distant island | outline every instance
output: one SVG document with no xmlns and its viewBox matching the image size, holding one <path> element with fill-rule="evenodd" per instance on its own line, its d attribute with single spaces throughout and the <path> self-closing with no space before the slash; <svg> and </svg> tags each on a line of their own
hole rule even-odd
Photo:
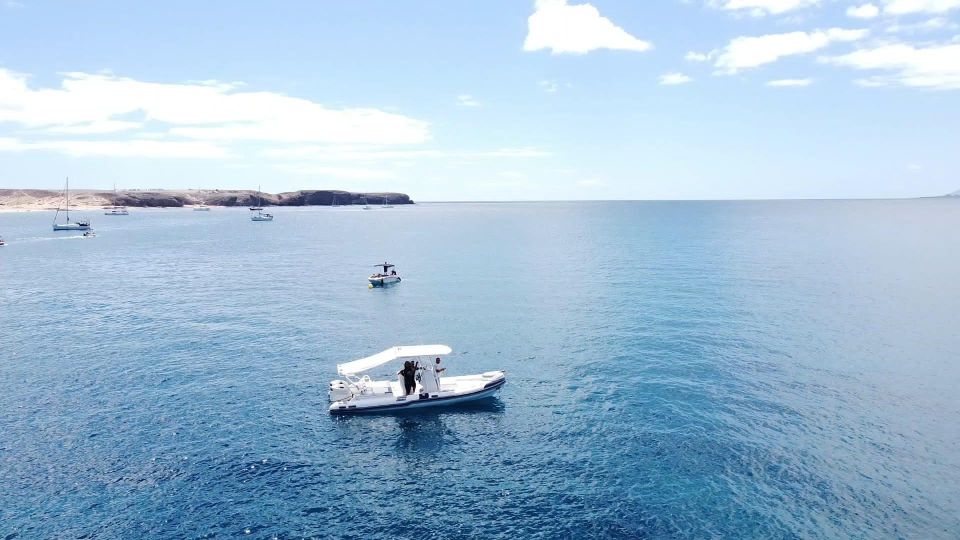
<svg viewBox="0 0 960 540">
<path fill-rule="evenodd" d="M 173 208 L 203 204 L 210 206 L 244 207 L 257 205 L 259 192 L 252 190 L 130 190 L 116 191 L 70 189 L 70 203 L 72 208 L 94 208 L 106 206 Z M 407 194 L 391 192 L 377 192 L 361 193 L 337 190 L 303 190 L 276 194 L 259 193 L 262 206 L 323 206 L 363 204 L 365 200 L 369 205 L 392 204 L 414 204 Z M 31 189 L 0 189 L 0 210 L 40 210 L 57 208 L 62 202 L 62 191 Z"/>
<path fill-rule="evenodd" d="M 960 198 L 960 190 L 957 190 L 957 191 L 944 195 L 944 197 L 955 197 Z"/>
</svg>

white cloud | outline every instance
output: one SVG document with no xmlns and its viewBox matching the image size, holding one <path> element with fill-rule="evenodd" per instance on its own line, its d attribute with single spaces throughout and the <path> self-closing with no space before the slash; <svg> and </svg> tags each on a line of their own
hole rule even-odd
<svg viewBox="0 0 960 540">
<path fill-rule="evenodd" d="M 765 86 L 776 87 L 804 87 L 808 86 L 812 84 L 812 79 L 807 78 L 803 79 L 786 79 L 772 80 L 767 82 Z"/>
<path fill-rule="evenodd" d="M 393 172 L 384 170 L 365 168 L 353 168 L 321 166 L 308 164 L 286 164 L 280 166 L 280 168 L 295 174 L 330 177 L 342 179 L 361 179 L 375 180 L 392 178 L 395 176 Z"/>
<path fill-rule="evenodd" d="M 943 17 L 934 17 L 926 20 L 913 23 L 894 23 L 885 28 L 885 32 L 890 33 L 913 34 L 927 32 L 931 32 L 946 29 L 956 29 L 958 25 Z"/>
<path fill-rule="evenodd" d="M 692 78 L 684 74 L 677 72 L 662 74 L 659 78 L 659 84 L 669 86 L 676 85 L 680 85 L 692 82 Z"/>
<path fill-rule="evenodd" d="M 880 8 L 873 4 L 868 3 L 857 6 L 851 6 L 847 8 L 846 13 L 850 17 L 862 19 L 871 19 L 877 17 L 880 13 Z"/>
<path fill-rule="evenodd" d="M 810 53 L 826 47 L 834 42 L 847 42 L 861 39 L 868 34 L 867 30 L 832 28 L 825 30 L 817 30 L 809 32 L 800 31 L 751 37 L 743 36 L 733 39 L 724 49 L 710 53 L 716 57 L 715 66 L 719 74 L 734 74 L 744 70 L 775 62 L 783 57 Z"/>
<path fill-rule="evenodd" d="M 169 134 L 190 139 L 217 141 L 321 142 L 335 144 L 361 143 L 372 144 L 404 144 L 424 142 L 429 139 L 428 124 L 402 115 L 371 108 L 329 108 L 312 101 L 271 92 L 236 91 L 237 85 L 211 82 L 201 83 L 151 83 L 105 74 L 66 73 L 59 88 L 30 88 L 27 76 L 0 68 L 0 123 L 7 122 L 29 128 L 59 132 L 85 133 L 117 131 L 134 128 L 124 118 L 140 114 L 144 121 L 169 125 Z"/>
<path fill-rule="evenodd" d="M 712 60 L 712 55 L 709 53 L 700 53 L 692 51 L 687 53 L 684 57 L 685 60 L 691 62 L 706 62 Z"/>
<path fill-rule="evenodd" d="M 952 10 L 960 8 L 960 0 L 883 0 L 885 5 L 883 10 L 885 15 L 903 15 L 921 13 L 945 13 Z"/>
<path fill-rule="evenodd" d="M 458 105 L 465 107 L 479 107 L 482 105 L 474 97 L 468 94 L 462 94 L 457 96 L 457 101 Z"/>
<path fill-rule="evenodd" d="M 819 4 L 821 0 L 710 0 L 710 4 L 725 10 L 732 11 L 743 11 L 752 16 L 758 17 L 768 15 L 777 15 L 805 8 Z"/>
<path fill-rule="evenodd" d="M 122 121 L 118 120 L 100 120 L 81 124 L 57 126 L 47 128 L 48 132 L 67 134 L 97 134 L 112 133 L 135 130 L 142 128 L 143 122 Z"/>
<path fill-rule="evenodd" d="M 537 83 L 543 90 L 549 93 L 555 93 L 561 89 L 561 87 L 566 88 L 571 88 L 572 84 L 568 82 L 562 82 L 554 80 L 542 80 Z"/>
<path fill-rule="evenodd" d="M 309 146 L 296 146 L 287 148 L 269 149 L 264 151 L 263 155 L 268 157 L 282 159 L 308 159 L 314 161 L 332 161 L 336 162 L 351 161 L 383 161 L 446 158 L 466 159 L 499 158 L 513 158 L 522 159 L 551 157 L 552 153 L 538 148 L 528 147 L 504 148 L 482 151 L 442 151 L 433 149 L 401 150 L 377 149 L 349 147 Z"/>
<path fill-rule="evenodd" d="M 70 140 L 22 141 L 17 138 L 0 138 L 0 151 L 22 152 L 27 151 L 54 151 L 77 157 L 99 156 L 104 157 L 180 158 L 193 158 L 202 159 L 227 157 L 228 153 L 224 148 L 212 143 L 200 141 L 115 140 L 96 140 L 92 141 Z"/>
<path fill-rule="evenodd" d="M 960 43 L 954 43 L 921 47 L 903 43 L 896 43 L 861 49 L 845 55 L 823 58 L 821 61 L 867 71 L 884 71 L 888 74 L 872 76 L 857 82 L 863 86 L 876 86 L 899 85 L 910 87 L 945 89 L 960 89 Z"/>
<path fill-rule="evenodd" d="M 535 11 L 528 19 L 528 32 L 523 48 L 526 52 L 548 49 L 554 54 L 583 54 L 599 49 L 610 49 L 640 51 L 645 51 L 651 48 L 651 44 L 635 37 L 600 14 L 597 8 L 590 4 L 569 5 L 565 0 L 536 0 Z"/>
</svg>

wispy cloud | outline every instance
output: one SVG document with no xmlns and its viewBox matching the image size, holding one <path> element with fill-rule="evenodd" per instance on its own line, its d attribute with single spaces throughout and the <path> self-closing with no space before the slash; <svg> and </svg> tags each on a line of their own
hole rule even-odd
<svg viewBox="0 0 960 540">
<path fill-rule="evenodd" d="M 755 17 L 761 17 L 767 15 L 779 15 L 820 4 L 820 0 L 709 0 L 709 4 L 721 9 L 729 11 L 743 12 Z"/>
<path fill-rule="evenodd" d="M 302 159 L 316 161 L 342 162 L 347 161 L 364 161 L 368 162 L 379 161 L 414 160 L 449 158 L 456 159 L 511 158 L 520 159 L 544 158 L 553 156 L 551 152 L 542 149 L 531 147 L 501 148 L 491 150 L 469 151 L 443 151 L 435 149 L 390 149 L 359 147 L 300 146 L 264 150 L 263 155 L 271 158 L 286 159 Z"/>
<path fill-rule="evenodd" d="M 719 74 L 732 75 L 744 70 L 754 68 L 775 62 L 783 57 L 806 54 L 822 49 L 835 42 L 847 42 L 859 40 L 867 36 L 869 31 L 862 29 L 852 29 L 832 28 L 825 30 L 803 31 L 757 36 L 745 36 L 734 38 L 725 48 L 711 52 L 711 57 L 715 58 L 715 66 Z"/>
<path fill-rule="evenodd" d="M 854 18 L 865 19 L 871 19 L 877 17 L 880 13 L 880 8 L 873 4 L 868 3 L 856 6 L 849 6 L 846 11 L 847 15 Z"/>
<path fill-rule="evenodd" d="M 882 0 L 884 3 L 883 11 L 885 15 L 903 15 L 923 13 L 934 14 L 945 13 L 956 9 L 960 9 L 960 0 Z"/>
<path fill-rule="evenodd" d="M 800 79 L 781 79 L 768 81 L 765 86 L 776 87 L 804 87 L 809 86 L 813 83 L 812 79 L 806 78 Z"/>
<path fill-rule="evenodd" d="M 661 75 L 659 78 L 659 84 L 661 85 L 670 86 L 686 84 L 692 82 L 692 78 L 682 73 L 676 72 Z"/>
<path fill-rule="evenodd" d="M 864 71 L 880 71 L 886 73 L 859 80 L 859 85 L 872 87 L 893 85 L 937 89 L 960 89 L 960 43 L 920 46 L 904 43 L 895 43 L 863 48 L 848 54 L 830 57 L 821 58 L 822 62 L 845 66 Z"/>
<path fill-rule="evenodd" d="M 568 82 L 562 82 L 554 80 L 542 80 L 538 82 L 538 86 L 548 93 L 554 93 L 558 92 L 562 88 L 571 88 L 572 84 Z"/>
<path fill-rule="evenodd" d="M 230 153 L 220 145 L 202 141 L 115 140 L 60 140 L 26 141 L 14 138 L 0 138 L 0 151 L 16 152 L 37 151 L 54 151 L 77 157 L 99 156 L 104 157 L 174 158 L 207 159 L 217 159 L 227 157 Z"/>
<path fill-rule="evenodd" d="M 8 122 L 40 132 L 85 134 L 136 130 L 139 126 L 129 120 L 130 115 L 142 116 L 145 121 L 160 125 L 173 137 L 222 143 L 236 141 L 302 142 L 392 144 L 420 143 L 430 139 L 427 122 L 373 108 L 331 108 L 309 100 L 263 91 L 238 91 L 235 83 L 161 83 L 140 81 L 108 74 L 66 73 L 59 88 L 30 88 L 27 76 L 0 68 L 0 92 L 5 104 L 0 110 L 0 122 Z"/>
<path fill-rule="evenodd" d="M 651 43 L 635 37 L 600 14 L 599 10 L 590 3 L 571 5 L 565 0 L 536 0 L 535 11 L 528 19 L 528 32 L 523 48 L 526 51 L 550 50 L 553 54 L 583 54 L 600 49 L 611 49 L 635 51 L 645 51 L 651 48 Z"/>
<path fill-rule="evenodd" d="M 469 94 L 461 94 L 457 96 L 457 101 L 458 105 L 465 107 L 480 107 L 482 104 Z"/>
</svg>

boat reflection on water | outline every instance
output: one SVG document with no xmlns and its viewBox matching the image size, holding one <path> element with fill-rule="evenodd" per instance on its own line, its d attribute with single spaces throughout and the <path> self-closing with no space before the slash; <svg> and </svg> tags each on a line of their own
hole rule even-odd
<svg viewBox="0 0 960 540">
<path fill-rule="evenodd" d="M 370 413 L 362 415 L 336 415 L 330 417 L 334 424 L 346 432 L 342 434 L 345 439 L 351 437 L 350 431 L 358 430 L 357 436 L 376 432 L 379 436 L 392 438 L 391 434 L 395 433 L 397 439 L 392 445 L 397 451 L 414 459 L 420 459 L 426 456 L 431 456 L 449 444 L 457 445 L 461 440 L 454 426 L 460 422 L 485 421 L 499 422 L 499 418 L 506 410 L 505 404 L 498 398 L 452 405 L 439 409 L 418 409 L 402 412 L 392 412 Z M 489 416 L 497 417 L 492 420 Z"/>
</svg>

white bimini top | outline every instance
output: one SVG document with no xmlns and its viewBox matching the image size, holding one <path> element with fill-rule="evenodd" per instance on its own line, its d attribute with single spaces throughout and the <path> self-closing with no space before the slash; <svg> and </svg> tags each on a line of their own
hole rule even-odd
<svg viewBox="0 0 960 540">
<path fill-rule="evenodd" d="M 428 356 L 438 356 L 450 354 L 453 350 L 448 346 L 439 344 L 431 345 L 397 346 L 368 357 L 337 365 L 337 372 L 341 375 L 355 375 L 398 359 Z"/>
</svg>

